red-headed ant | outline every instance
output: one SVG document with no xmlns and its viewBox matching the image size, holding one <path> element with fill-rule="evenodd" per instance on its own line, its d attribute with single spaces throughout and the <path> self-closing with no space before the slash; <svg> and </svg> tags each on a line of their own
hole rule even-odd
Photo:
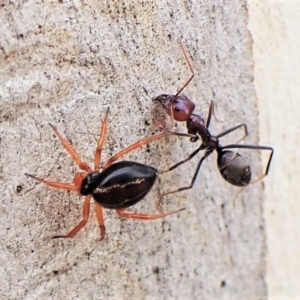
<svg viewBox="0 0 300 300">
<path fill-rule="evenodd" d="M 219 138 L 224 136 L 237 129 L 243 127 L 245 132 L 243 139 L 248 135 L 247 124 L 240 124 L 228 129 L 221 133 L 215 136 L 210 133 L 209 128 L 212 114 L 216 118 L 214 112 L 214 102 L 211 100 L 208 116 L 206 121 L 199 115 L 193 113 L 195 107 L 194 103 L 185 96 L 179 95 L 187 86 L 195 76 L 190 62 L 182 44 L 181 45 L 184 55 L 192 75 L 178 92 L 174 95 L 163 94 L 158 96 L 154 100 L 160 103 L 167 114 L 177 121 L 185 121 L 186 123 L 188 134 L 192 136 L 190 141 L 194 142 L 201 138 L 202 142 L 200 146 L 191 154 L 185 159 L 166 170 L 165 172 L 173 170 L 182 164 L 193 158 L 199 151 L 203 150 L 205 151 L 197 166 L 190 185 L 186 187 L 182 187 L 170 192 L 166 193 L 161 196 L 160 201 L 166 195 L 189 189 L 193 187 L 203 161 L 215 150 L 217 151 L 217 163 L 221 176 L 230 184 L 241 187 L 245 187 L 251 183 L 251 170 L 249 163 L 238 153 L 227 149 L 245 149 L 266 150 L 271 151 L 265 172 L 261 177 L 252 182 L 253 183 L 259 181 L 268 174 L 273 154 L 273 147 L 264 146 L 231 144 L 222 147 L 219 142 Z M 173 132 L 165 130 L 172 134 L 181 136 L 186 134 Z"/>
</svg>

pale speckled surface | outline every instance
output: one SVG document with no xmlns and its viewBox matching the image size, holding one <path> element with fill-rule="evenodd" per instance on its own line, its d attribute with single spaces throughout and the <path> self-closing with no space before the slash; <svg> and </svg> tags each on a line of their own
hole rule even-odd
<svg viewBox="0 0 300 300">
<path fill-rule="evenodd" d="M 152 122 L 155 108 L 150 98 L 166 92 L 175 92 L 190 75 L 177 42 L 181 37 L 192 59 L 196 77 L 185 92 L 197 104 L 197 112 L 206 115 L 209 101 L 213 98 L 217 104 L 217 114 L 226 123 L 212 123 L 212 133 L 240 122 L 247 122 L 250 132 L 247 143 L 257 143 L 258 117 L 253 84 L 251 42 L 247 29 L 247 12 L 244 1 L 216 1 L 60 1 L 50 2 L 32 1 L 4 4 L 0 9 L 0 26 L 2 34 L 0 45 L 0 122 L 1 145 L 0 193 L 1 197 L 0 299 L 240 299 L 266 299 L 265 268 L 265 232 L 262 214 L 262 184 L 257 184 L 244 192 L 234 208 L 231 200 L 237 191 L 221 179 L 216 168 L 215 155 L 207 160 L 193 190 L 167 198 L 164 205 L 165 210 L 187 205 L 187 210 L 178 215 L 151 222 L 119 219 L 113 212 L 105 211 L 108 239 L 101 243 L 94 214 L 84 230 L 73 240 L 63 241 L 52 240 L 51 235 L 69 231 L 80 219 L 82 199 L 77 196 L 45 187 L 24 176 L 25 172 L 63 181 L 71 181 L 76 168 L 46 123 L 54 123 L 87 161 L 91 163 L 101 120 L 107 106 L 111 108 L 108 136 L 104 152 L 104 159 L 133 142 L 156 131 Z M 197 146 L 184 139 L 172 137 L 153 144 L 131 154 L 128 158 L 164 169 L 189 154 Z M 192 176 L 196 159 L 174 172 L 161 176 L 153 192 L 136 209 L 142 211 L 154 211 L 154 201 L 162 191 L 187 184 Z M 260 172 L 259 153 L 248 153 L 256 175 Z M 236 133 L 223 140 L 235 142 L 241 133 Z M 20 193 L 15 192 L 17 185 L 24 187 Z"/>
<path fill-rule="evenodd" d="M 294 299 L 300 299 L 300 262 L 299 258 L 300 248 L 300 211 L 299 196 L 300 192 L 299 185 L 300 176 L 299 171 L 299 152 L 295 147 L 299 145 L 300 116 L 300 103 L 299 99 L 300 89 L 299 73 L 300 65 L 300 35 L 299 31 L 300 21 L 300 1 L 255 1 L 249 0 L 249 26 L 253 39 L 253 55 L 254 61 L 255 87 L 258 99 L 260 127 L 260 139 L 274 146 L 276 150 L 270 177 L 265 180 L 264 200 L 264 215 L 266 222 L 267 244 L 268 249 L 267 260 L 266 279 L 268 287 L 269 300 Z"/>
</svg>

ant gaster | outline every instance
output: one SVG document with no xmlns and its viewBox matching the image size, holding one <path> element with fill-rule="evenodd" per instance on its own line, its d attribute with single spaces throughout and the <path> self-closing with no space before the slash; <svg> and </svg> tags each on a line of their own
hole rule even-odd
<svg viewBox="0 0 300 300">
<path fill-rule="evenodd" d="M 135 162 L 129 161 L 114 162 L 122 157 L 126 154 L 151 142 L 165 137 L 168 134 L 164 133 L 145 138 L 126 148 L 110 158 L 103 167 L 103 171 L 99 173 L 102 150 L 106 134 L 108 119 L 108 109 L 101 128 L 94 159 L 94 170 L 91 169 L 87 163 L 83 162 L 79 156 L 67 140 L 63 138 L 54 126 L 50 124 L 54 132 L 80 169 L 85 172 L 76 173 L 72 184 L 48 181 L 29 174 L 24 174 L 52 187 L 79 193 L 79 195 L 85 196 L 83 207 L 83 219 L 77 226 L 66 235 L 57 235 L 52 238 L 72 238 L 84 227 L 88 220 L 90 209 L 90 201 L 92 197 L 95 201 L 96 216 L 99 224 L 101 239 L 105 238 L 106 230 L 104 225 L 103 212 L 102 208 L 115 209 L 118 215 L 125 218 L 148 220 L 156 219 L 182 211 L 184 208 L 164 213 L 160 213 L 154 215 L 126 212 L 125 209 L 134 205 L 140 201 L 146 196 L 153 186 L 158 172 L 155 168 Z"/>
<path fill-rule="evenodd" d="M 261 177 L 251 183 L 259 181 L 268 174 L 273 154 L 273 148 L 267 146 L 245 145 L 233 144 L 221 146 L 218 139 L 242 127 L 244 128 L 245 134 L 241 140 L 248 136 L 247 124 L 240 124 L 228 129 L 221 133 L 215 136 L 210 133 L 209 129 L 212 113 L 217 121 L 214 111 L 214 102 L 211 100 L 208 116 L 206 123 L 201 116 L 193 113 L 195 107 L 194 103 L 185 96 L 179 95 L 182 91 L 190 83 L 194 76 L 193 69 L 182 44 L 181 45 L 184 55 L 192 75 L 179 91 L 174 95 L 163 94 L 153 99 L 160 103 L 167 114 L 177 121 L 186 121 L 187 130 L 189 135 L 192 135 L 191 141 L 194 142 L 201 138 L 202 144 L 191 154 L 185 159 L 163 172 L 172 171 L 180 165 L 193 158 L 201 150 L 205 151 L 197 166 L 191 182 L 189 186 L 180 188 L 162 195 L 160 201 L 165 195 L 174 193 L 192 188 L 195 182 L 203 161 L 216 149 L 217 155 L 217 163 L 220 174 L 227 182 L 235 186 L 244 187 L 250 184 L 251 180 L 251 169 L 249 164 L 240 154 L 227 149 L 247 149 L 266 150 L 271 151 L 265 172 Z M 172 132 L 165 130 L 175 135 L 185 135 L 181 133 Z"/>
</svg>

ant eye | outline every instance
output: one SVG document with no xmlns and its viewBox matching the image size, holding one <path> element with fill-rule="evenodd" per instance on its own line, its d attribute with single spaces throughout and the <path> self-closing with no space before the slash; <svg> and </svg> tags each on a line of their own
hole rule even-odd
<svg viewBox="0 0 300 300">
<path fill-rule="evenodd" d="M 174 108 L 175 111 L 179 112 L 180 111 L 180 107 L 179 109 L 176 105 Z"/>
</svg>

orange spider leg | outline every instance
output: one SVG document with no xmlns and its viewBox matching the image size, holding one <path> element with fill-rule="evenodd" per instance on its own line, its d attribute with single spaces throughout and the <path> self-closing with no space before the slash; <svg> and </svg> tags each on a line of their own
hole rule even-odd
<svg viewBox="0 0 300 300">
<path fill-rule="evenodd" d="M 98 141 L 96 150 L 95 154 L 94 163 L 94 171 L 99 171 L 101 159 L 102 149 L 105 138 L 106 133 L 107 129 L 108 117 L 109 109 L 107 109 L 104 119 L 102 123 L 99 140 Z"/>
<path fill-rule="evenodd" d="M 49 181 L 42 179 L 30 174 L 26 173 L 24 174 L 27 176 L 33 178 L 38 181 L 43 183 L 47 185 L 55 188 L 62 189 L 70 191 L 78 192 L 79 191 L 79 187 L 75 185 L 69 185 L 71 184 L 57 182 Z"/>
<path fill-rule="evenodd" d="M 102 206 L 97 203 L 95 203 L 95 207 L 96 215 L 100 229 L 100 233 L 101 239 L 102 241 L 105 237 L 106 233 L 106 229 L 104 223 L 103 213 L 103 209 Z"/>
<path fill-rule="evenodd" d="M 75 236 L 86 224 L 88 220 L 89 216 L 90 208 L 90 202 L 91 196 L 89 195 L 85 197 L 85 198 L 83 206 L 83 218 L 81 222 L 72 230 L 66 235 L 58 235 L 52 237 L 54 238 L 71 238 Z"/>
<path fill-rule="evenodd" d="M 169 133 L 165 132 L 154 136 L 148 137 L 141 140 L 122 150 L 115 155 L 110 158 L 106 163 L 104 167 L 104 169 L 108 167 L 114 162 L 122 157 L 126 154 L 136 149 L 138 149 L 147 144 L 153 141 L 158 140 L 162 138 L 167 136 L 168 134 Z"/>
<path fill-rule="evenodd" d="M 92 170 L 88 165 L 87 163 L 83 162 L 79 156 L 67 140 L 63 138 L 57 130 L 56 127 L 49 123 L 54 132 L 61 142 L 65 148 L 69 153 L 72 157 L 75 162 L 79 167 L 82 170 L 86 171 L 87 173 L 91 173 L 92 171 Z"/>
<path fill-rule="evenodd" d="M 130 213 L 123 211 L 126 209 L 117 209 L 116 211 L 119 216 L 124 218 L 128 218 L 144 220 L 151 220 L 164 217 L 169 215 L 177 213 L 181 211 L 185 210 L 185 208 L 180 208 L 182 209 L 175 210 L 170 212 L 157 214 L 155 215 L 144 214 L 134 213 Z"/>
<path fill-rule="evenodd" d="M 73 181 L 74 185 L 78 187 L 81 187 L 82 181 L 87 175 L 86 173 L 82 172 L 79 172 L 75 173 Z"/>
</svg>

